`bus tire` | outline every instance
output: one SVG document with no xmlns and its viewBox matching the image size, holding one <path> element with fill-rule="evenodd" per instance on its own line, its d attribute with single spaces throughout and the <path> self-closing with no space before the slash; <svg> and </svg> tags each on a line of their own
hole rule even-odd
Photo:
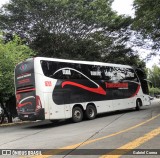
<svg viewBox="0 0 160 158">
<path fill-rule="evenodd" d="M 142 105 L 142 103 L 140 99 L 137 99 L 136 102 L 136 110 L 139 111 L 141 109 Z"/>
<path fill-rule="evenodd" d="M 85 115 L 87 119 L 91 120 L 95 118 L 97 113 L 95 106 L 91 105 L 88 105 L 85 112 Z"/>
<path fill-rule="evenodd" d="M 83 112 L 81 108 L 79 107 L 74 107 L 72 111 L 72 119 L 74 123 L 81 122 L 83 118 Z"/>
</svg>

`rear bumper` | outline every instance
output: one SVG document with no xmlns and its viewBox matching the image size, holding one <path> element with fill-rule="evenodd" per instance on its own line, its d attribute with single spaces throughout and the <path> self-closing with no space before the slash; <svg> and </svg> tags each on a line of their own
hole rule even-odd
<svg viewBox="0 0 160 158">
<path fill-rule="evenodd" d="M 18 113 L 18 118 L 19 116 L 20 120 L 25 121 L 32 121 L 41 120 L 45 120 L 45 117 L 44 108 L 40 109 L 39 111 L 30 113 Z"/>
</svg>

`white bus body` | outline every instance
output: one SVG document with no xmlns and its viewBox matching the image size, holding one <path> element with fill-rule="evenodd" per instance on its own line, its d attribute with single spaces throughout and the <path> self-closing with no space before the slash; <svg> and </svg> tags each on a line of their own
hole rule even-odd
<svg viewBox="0 0 160 158">
<path fill-rule="evenodd" d="M 134 70 L 131 66 L 115 64 L 96 62 L 80 61 L 59 59 L 39 57 L 27 60 L 18 64 L 15 69 L 15 90 L 17 102 L 17 108 L 18 114 L 21 120 L 56 120 L 72 118 L 74 122 L 80 122 L 83 118 L 85 114 L 88 119 L 94 119 L 96 115 L 101 113 L 131 108 L 135 108 L 138 110 L 145 105 L 150 105 L 150 99 L 149 99 L 147 82 L 145 80 L 145 74 L 138 69 Z"/>
</svg>

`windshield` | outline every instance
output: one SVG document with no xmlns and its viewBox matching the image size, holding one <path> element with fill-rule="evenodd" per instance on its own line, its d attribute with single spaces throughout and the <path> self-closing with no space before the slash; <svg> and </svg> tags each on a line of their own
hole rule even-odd
<svg viewBox="0 0 160 158">
<path fill-rule="evenodd" d="M 147 77 L 146 76 L 145 72 L 140 69 L 136 69 L 136 71 L 135 69 L 136 73 L 138 76 L 141 83 L 142 90 L 144 94 L 149 94 L 148 83 L 146 80 Z"/>
</svg>

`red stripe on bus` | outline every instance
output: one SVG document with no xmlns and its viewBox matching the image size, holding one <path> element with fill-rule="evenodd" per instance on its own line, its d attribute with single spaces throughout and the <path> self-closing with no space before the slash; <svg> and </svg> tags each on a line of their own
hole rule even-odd
<svg viewBox="0 0 160 158">
<path fill-rule="evenodd" d="M 20 93 L 24 92 L 33 91 L 36 89 L 34 88 L 30 89 L 20 90 L 15 93 Z"/>
<path fill-rule="evenodd" d="M 130 97 L 132 97 L 136 96 L 138 93 L 140 89 L 140 85 L 138 85 L 136 92 Z"/>
<path fill-rule="evenodd" d="M 32 105 L 32 103 L 30 102 L 25 102 L 27 103 L 19 104 L 18 103 L 18 108 L 22 107 L 28 104 Z"/>
<path fill-rule="evenodd" d="M 91 88 L 77 83 L 68 81 L 66 81 L 62 83 L 62 88 L 66 85 L 70 85 L 78 87 L 86 90 L 91 92 L 103 95 L 106 95 L 106 91 L 101 87 L 95 88 Z"/>
</svg>

